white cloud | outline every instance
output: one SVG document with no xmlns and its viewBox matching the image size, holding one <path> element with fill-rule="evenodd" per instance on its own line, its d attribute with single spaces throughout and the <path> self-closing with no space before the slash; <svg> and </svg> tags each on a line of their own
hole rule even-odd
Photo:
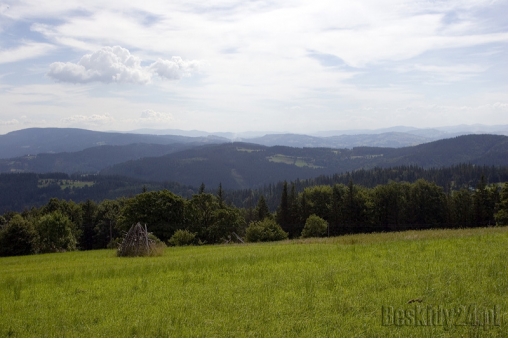
<svg viewBox="0 0 508 339">
<path fill-rule="evenodd" d="M 426 108 L 417 108 L 420 102 L 460 107 L 467 102 L 470 107 L 506 101 L 506 49 L 508 38 L 505 15 L 508 2 L 485 0 L 357 0 L 316 0 L 245 1 L 237 0 L 192 1 L 178 0 L 166 2 L 146 0 L 141 3 L 126 3 L 119 0 L 89 0 L 85 7 L 77 0 L 37 2 L 33 0 L 3 0 L 12 8 L 0 14 L 0 46 L 12 46 L 12 41 L 22 41 L 25 36 L 57 46 L 58 52 L 49 63 L 46 59 L 35 60 L 37 68 L 55 61 L 47 75 L 58 82 L 50 84 L 32 71 L 30 79 L 41 88 L 19 87 L 29 79 L 16 74 L 29 68 L 26 64 L 0 65 L 3 85 L 11 82 L 16 89 L 0 95 L 3 110 L 16 113 L 3 119 L 19 118 L 21 114 L 58 123 L 68 116 L 88 117 L 95 112 L 119 112 L 114 127 L 127 130 L 140 124 L 169 123 L 172 119 L 154 114 L 167 111 L 176 117 L 170 124 L 185 128 L 246 130 L 251 129 L 284 129 L 288 120 L 292 121 L 291 129 L 347 128 L 346 124 L 384 124 L 440 124 L 449 111 L 449 120 L 482 121 L 484 114 L 478 110 L 443 109 L 426 119 Z M 4 63 L 47 54 L 14 48 L 0 53 Z M 507 122 L 506 109 L 501 105 L 484 109 L 499 121 Z M 205 60 L 212 66 L 198 82 L 186 77 L 202 69 L 204 64 L 190 59 Z M 389 113 L 406 106 L 415 108 L 399 119 L 392 118 Z M 147 84 L 154 81 L 153 86 L 105 86 L 101 83 Z M 90 83 L 86 86 L 69 86 L 63 82 Z M 325 56 L 325 60 L 309 57 L 309 53 Z M 139 114 L 149 106 L 154 113 Z M 285 119 L 289 112 L 299 119 Z M 351 120 L 357 113 L 365 120 Z"/>
<path fill-rule="evenodd" d="M 172 122 L 174 119 L 172 115 L 168 113 L 163 113 L 155 111 L 148 109 L 149 110 L 145 110 L 140 114 L 140 118 L 136 119 L 135 120 L 136 123 L 142 124 L 165 123 Z"/>
<path fill-rule="evenodd" d="M 157 61 L 150 65 L 150 70 L 157 74 L 162 78 L 171 79 L 179 79 L 192 73 L 199 70 L 200 63 L 194 60 L 190 61 L 185 61 L 180 57 L 172 57 L 172 60 L 164 60 L 159 58 Z"/>
<path fill-rule="evenodd" d="M 105 125 L 114 123 L 116 120 L 107 113 L 102 115 L 94 114 L 89 116 L 81 115 L 76 115 L 62 119 L 61 121 L 62 123 L 71 125 L 83 123 L 89 125 Z"/>
<path fill-rule="evenodd" d="M 464 80 L 476 76 L 478 76 L 487 71 L 489 67 L 487 65 L 475 64 L 461 64 L 443 65 L 421 64 L 420 63 L 411 65 L 394 67 L 393 70 L 402 73 L 412 73 L 419 72 L 429 76 L 435 80 L 449 82 L 455 82 Z"/>
<path fill-rule="evenodd" d="M 98 82 L 109 83 L 123 83 L 146 84 L 150 82 L 153 75 L 156 74 L 163 78 L 172 80 L 179 79 L 183 76 L 197 70 L 199 62 L 195 61 L 185 61 L 179 57 L 174 57 L 170 60 L 159 59 L 147 67 L 141 66 L 141 59 L 133 55 L 126 49 L 119 46 L 105 47 L 91 54 L 86 54 L 76 63 L 71 63 L 55 62 L 50 65 L 50 71 L 46 74 L 55 80 L 63 82 L 80 83 Z"/>
<path fill-rule="evenodd" d="M 76 83 L 100 82 L 109 83 L 113 82 L 122 83 L 133 83 L 144 84 L 149 82 L 151 77 L 149 72 L 141 67 L 141 60 L 130 54 L 128 50 L 118 46 L 112 47 L 105 47 L 100 50 L 93 53 L 84 55 L 77 63 L 69 63 L 55 62 L 50 65 L 50 70 L 47 75 L 52 78 L 58 81 Z"/>
<path fill-rule="evenodd" d="M 30 42 L 26 42 L 22 45 L 14 48 L 0 50 L 0 64 L 7 63 L 17 62 L 23 60 L 35 58 L 45 55 L 54 50 L 56 47 L 52 45 L 45 43 Z"/>
</svg>

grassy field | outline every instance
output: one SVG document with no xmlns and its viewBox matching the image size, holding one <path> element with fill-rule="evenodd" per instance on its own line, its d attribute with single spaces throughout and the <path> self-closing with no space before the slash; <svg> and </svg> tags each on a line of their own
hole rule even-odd
<svg viewBox="0 0 508 339">
<path fill-rule="evenodd" d="M 65 179 L 61 180 L 57 179 L 40 179 L 38 182 L 38 187 L 41 188 L 49 186 L 50 184 L 57 183 L 59 184 L 62 190 L 68 188 L 72 189 L 73 188 L 82 188 L 86 186 L 93 186 L 95 183 L 92 181 L 67 180 Z"/>
<path fill-rule="evenodd" d="M 270 162 L 281 163 L 292 165 L 299 167 L 321 168 L 323 168 L 321 166 L 317 166 L 304 160 L 304 158 L 300 157 L 288 156 L 280 154 L 276 154 L 278 155 L 271 156 L 267 158 Z"/>
<path fill-rule="evenodd" d="M 423 337 L 508 337 L 508 227 L 492 228 L 409 232 L 363 235 L 257 244 L 167 248 L 163 256 L 146 258 L 119 258 L 110 250 L 0 258 L 0 337 L 144 337 L 200 337 L 302 337 L 384 336 Z"/>
</svg>

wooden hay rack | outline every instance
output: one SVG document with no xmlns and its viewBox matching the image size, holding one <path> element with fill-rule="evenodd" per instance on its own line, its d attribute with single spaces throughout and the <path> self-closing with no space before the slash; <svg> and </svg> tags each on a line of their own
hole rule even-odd
<svg viewBox="0 0 508 339">
<path fill-rule="evenodd" d="M 139 222 L 132 226 L 125 236 L 117 251 L 117 255 L 122 257 L 129 256 L 131 257 L 136 256 L 148 256 L 153 254 L 155 250 L 156 245 L 154 241 L 149 238 L 149 234 L 147 230 L 146 223 L 143 227 Z"/>
</svg>

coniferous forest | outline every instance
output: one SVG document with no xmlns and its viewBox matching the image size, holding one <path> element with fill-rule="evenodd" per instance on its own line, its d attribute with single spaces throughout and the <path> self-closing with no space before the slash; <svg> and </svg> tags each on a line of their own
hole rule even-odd
<svg viewBox="0 0 508 339">
<path fill-rule="evenodd" d="M 383 169 L 378 168 L 300 181 L 281 182 L 255 190 L 225 191 L 222 187 L 208 188 L 203 184 L 197 189 L 175 185 L 153 187 L 143 182 L 123 182 L 117 177 L 106 177 L 79 188 L 61 187 L 69 178 L 62 174 L 47 174 L 43 177 L 33 174 L 2 175 L 2 190 L 14 194 L 31 194 L 39 199 L 32 207 L 16 211 L 5 211 L 0 218 L 0 254 L 4 256 L 76 250 L 85 250 L 116 247 L 123 234 L 136 222 L 145 223 L 154 237 L 169 244 L 181 244 L 184 236 L 187 244 L 213 244 L 236 241 L 237 236 L 248 241 L 265 241 L 304 236 L 335 236 L 345 234 L 398 231 L 415 229 L 480 227 L 504 224 L 508 221 L 508 169 L 503 167 L 481 167 L 469 165 L 460 165 L 441 169 L 424 169 L 412 166 Z M 103 198 L 112 192 L 105 187 L 131 193 L 110 199 Z M 168 187 L 184 193 L 180 195 L 170 191 Z"/>
</svg>

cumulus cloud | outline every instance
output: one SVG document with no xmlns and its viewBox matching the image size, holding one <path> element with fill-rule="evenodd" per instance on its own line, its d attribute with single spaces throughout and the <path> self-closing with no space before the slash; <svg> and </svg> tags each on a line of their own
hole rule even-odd
<svg viewBox="0 0 508 339">
<path fill-rule="evenodd" d="M 150 65 L 150 69 L 161 77 L 168 79 L 179 79 L 190 74 L 195 71 L 198 71 L 200 62 L 194 60 L 190 61 L 185 61 L 180 57 L 172 57 L 172 60 L 164 60 L 159 58 L 157 61 Z"/>
<path fill-rule="evenodd" d="M 173 57 L 169 60 L 165 59 L 159 59 L 147 67 L 141 65 L 141 59 L 133 55 L 126 49 L 119 46 L 112 47 L 104 47 L 94 53 L 84 55 L 77 63 L 65 62 L 55 62 L 50 65 L 50 69 L 47 75 L 55 80 L 63 82 L 80 83 L 96 82 L 111 83 L 123 83 L 146 84 L 150 82 L 154 74 L 158 75 L 162 78 L 171 80 L 178 79 L 190 74 L 198 69 L 199 62 L 194 60 L 186 61 L 179 57 Z"/>
<path fill-rule="evenodd" d="M 70 124 L 83 123 L 91 125 L 103 125 L 110 124 L 116 121 L 115 120 L 115 119 L 108 114 L 107 113 L 103 115 L 94 114 L 89 116 L 80 115 L 76 115 L 62 119 L 61 122 L 65 124 Z"/>
<path fill-rule="evenodd" d="M 140 118 L 135 120 L 138 123 L 165 123 L 173 121 L 174 119 L 172 115 L 168 113 L 164 113 L 158 112 L 148 109 L 141 112 Z"/>
</svg>

